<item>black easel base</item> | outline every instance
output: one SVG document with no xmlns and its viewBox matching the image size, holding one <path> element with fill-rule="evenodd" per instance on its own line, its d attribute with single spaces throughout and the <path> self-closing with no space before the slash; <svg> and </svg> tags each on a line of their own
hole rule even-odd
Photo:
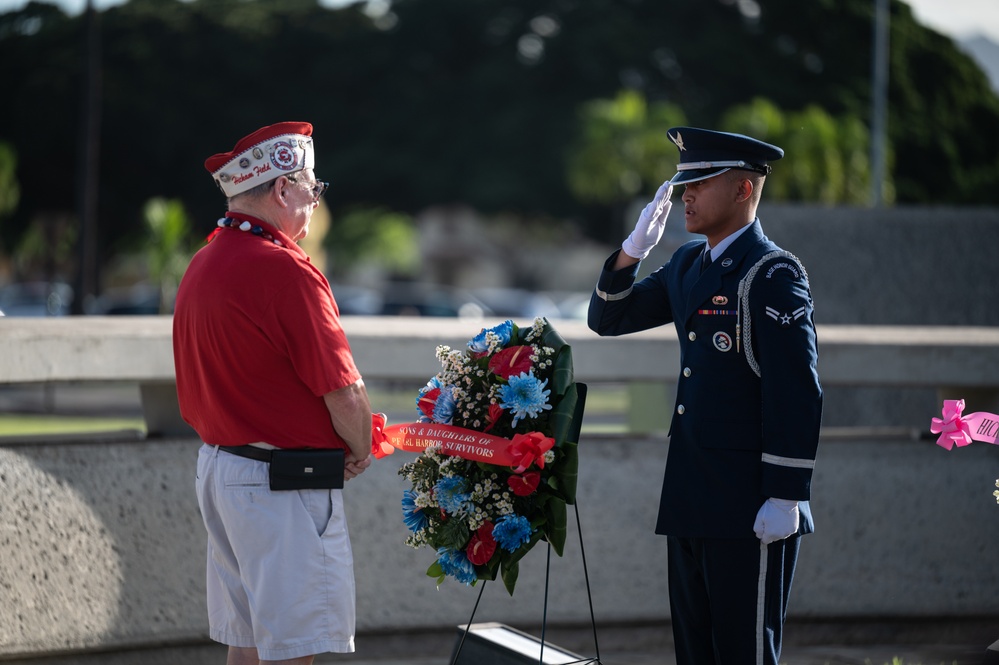
<svg viewBox="0 0 999 665">
<path fill-rule="evenodd" d="M 538 638 L 500 623 L 490 622 L 459 626 L 454 649 L 450 662 L 454 665 L 536 665 L 540 663 L 547 665 L 564 665 L 589 663 L 593 661 L 561 648 L 547 641 L 543 643 Z"/>
<path fill-rule="evenodd" d="M 546 639 L 551 555 L 552 547 L 548 544 L 544 591 L 544 604 L 541 639 L 538 639 L 499 623 L 472 624 L 486 584 L 485 580 L 481 582 L 481 587 L 467 624 L 458 627 L 459 635 L 451 656 L 450 665 L 551 665 L 601 665 L 595 618 L 579 516 L 578 505 L 574 505 L 583 569 L 596 655 L 593 659 L 582 657 L 550 644 Z M 474 648 L 475 655 L 469 656 L 466 652 L 466 648 Z M 470 637 L 473 647 L 468 647 Z"/>
</svg>

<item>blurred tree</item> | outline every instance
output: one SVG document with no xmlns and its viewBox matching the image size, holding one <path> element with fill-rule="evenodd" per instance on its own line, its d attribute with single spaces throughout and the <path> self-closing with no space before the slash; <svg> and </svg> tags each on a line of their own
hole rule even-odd
<svg viewBox="0 0 999 665">
<path fill-rule="evenodd" d="M 13 147 L 8 143 L 0 141 L 0 221 L 12 214 L 18 205 L 20 197 L 20 188 L 17 176 L 17 156 Z"/>
<path fill-rule="evenodd" d="M 767 197 L 772 200 L 823 202 L 828 205 L 839 204 L 864 205 L 869 199 L 870 166 L 869 161 L 869 132 L 857 118 L 846 116 L 838 119 L 816 106 L 810 106 L 799 112 L 784 113 L 768 100 L 757 98 L 750 103 L 731 108 L 722 118 L 719 126 L 726 130 L 749 135 L 780 145 L 794 161 L 775 164 L 773 173 L 767 178 Z M 890 177 L 886 185 L 886 202 L 892 202 Z"/>
<path fill-rule="evenodd" d="M 167 314 L 173 312 L 173 305 L 180 280 L 193 254 L 189 241 L 190 225 L 182 203 L 178 200 L 169 200 L 162 198 L 153 198 L 144 205 L 143 216 L 148 236 L 144 247 L 149 275 L 152 282 L 160 288 L 160 314 Z"/>
<path fill-rule="evenodd" d="M 672 104 L 647 102 L 642 94 L 632 90 L 620 92 L 614 100 L 595 100 L 584 105 L 580 114 L 580 128 L 567 160 L 569 187 L 577 200 L 588 203 L 615 204 L 629 201 L 640 193 L 653 194 L 661 183 L 673 175 L 672 167 L 676 161 L 676 148 L 666 135 L 666 128 L 686 124 L 682 110 Z"/>
<path fill-rule="evenodd" d="M 577 115 L 587 102 L 614 98 L 622 89 L 641 94 L 650 110 L 664 103 L 681 110 L 690 125 L 717 127 L 728 110 L 759 97 L 771 100 L 785 118 L 798 113 L 812 132 L 850 137 L 849 154 L 835 159 L 822 138 L 800 144 L 821 166 L 785 191 L 790 199 L 826 180 L 820 195 L 847 201 L 864 171 L 858 150 L 870 109 L 871 0 L 673 0 L 404 0 L 330 10 L 311 0 L 132 0 L 102 12 L 103 96 L 100 195 L 101 261 L 143 232 L 142 207 L 153 196 L 182 200 L 198 236 L 206 235 L 225 202 L 201 167 L 204 160 L 265 123 L 302 119 L 316 124 L 317 174 L 335 183 L 327 199 L 334 216 L 355 206 L 380 207 L 411 215 L 431 205 L 463 202 L 483 212 L 573 218 L 592 238 L 607 233 L 607 206 L 581 200 L 566 174 L 578 139 Z M 898 202 L 999 204 L 999 101 L 981 71 L 947 39 L 917 24 L 907 4 L 892 0 L 889 130 Z M 82 21 L 42 2 L 30 2 L 24 9 L 0 15 L 0 76 L 8 103 L 0 105 L 0 134 L 17 152 L 22 202 L 0 230 L 5 247 L 12 247 L 39 213 L 74 210 L 77 117 L 80 105 Z"/>
<path fill-rule="evenodd" d="M 44 213 L 36 217 L 21 236 L 14 250 L 13 261 L 16 281 L 30 281 L 67 282 L 71 281 L 75 255 L 74 250 L 78 233 L 75 217 L 68 214 Z"/>
<path fill-rule="evenodd" d="M 894 178 L 898 201 L 916 203 L 996 204 L 999 200 L 999 131 L 999 96 L 981 93 L 989 84 L 984 72 L 948 38 L 914 23 L 908 6 L 893 3 L 890 54 L 891 63 L 890 110 L 888 127 L 889 143 L 895 153 Z"/>
<path fill-rule="evenodd" d="M 324 245 L 329 254 L 330 273 L 336 277 L 345 277 L 350 269 L 366 261 L 376 260 L 396 278 L 415 277 L 419 268 L 418 244 L 414 222 L 410 216 L 382 208 L 353 207 L 340 215 L 333 222 L 334 229 L 325 238 Z"/>
</svg>

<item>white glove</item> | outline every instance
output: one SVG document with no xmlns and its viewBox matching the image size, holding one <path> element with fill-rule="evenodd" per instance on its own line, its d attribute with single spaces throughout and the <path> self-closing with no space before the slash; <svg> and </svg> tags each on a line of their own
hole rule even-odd
<svg viewBox="0 0 999 665">
<path fill-rule="evenodd" d="M 797 501 L 787 500 L 776 498 L 768 498 L 759 511 L 754 524 L 754 531 L 764 545 L 784 539 L 798 532 L 800 515 Z"/>
<path fill-rule="evenodd" d="M 634 230 L 622 245 L 622 249 L 627 255 L 640 260 L 644 259 L 660 240 L 664 230 L 667 217 L 672 205 L 670 198 L 672 191 L 672 185 L 668 180 L 660 187 L 652 201 L 645 207 L 641 214 Z"/>
</svg>

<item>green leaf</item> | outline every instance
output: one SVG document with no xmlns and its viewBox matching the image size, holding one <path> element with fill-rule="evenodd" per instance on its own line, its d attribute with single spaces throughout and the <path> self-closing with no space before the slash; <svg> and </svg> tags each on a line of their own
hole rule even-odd
<svg viewBox="0 0 999 665">
<path fill-rule="evenodd" d="M 575 422 L 575 415 L 577 411 L 577 393 L 576 384 L 572 384 L 559 402 L 552 410 L 549 419 L 552 434 L 557 446 L 561 447 L 568 438 L 573 429 Z"/>
<path fill-rule="evenodd" d="M 567 531 L 567 515 L 566 502 L 558 499 L 554 499 L 547 504 L 545 511 L 547 518 L 545 529 L 546 538 L 558 555 L 562 556 L 566 539 Z"/>
<path fill-rule="evenodd" d="M 578 443 L 569 441 L 560 448 L 560 457 L 557 461 L 552 471 L 552 475 L 557 481 L 557 487 L 553 487 L 565 502 L 571 505 L 575 503 L 578 478 Z"/>
<path fill-rule="evenodd" d="M 504 585 L 510 595 L 513 596 L 515 587 L 519 576 L 519 561 L 507 561 L 502 567 L 501 575 L 504 583 Z"/>
<path fill-rule="evenodd" d="M 440 565 L 439 560 L 435 560 L 433 564 L 429 567 L 426 574 L 430 577 L 437 578 L 439 584 L 444 580 L 445 575 L 441 566 Z"/>
<path fill-rule="evenodd" d="M 437 528 L 437 532 L 433 542 L 439 547 L 447 547 L 448 549 L 461 550 L 467 545 L 470 538 L 468 527 L 462 519 L 452 518 L 445 521 Z"/>
<path fill-rule="evenodd" d="M 572 386 L 574 377 L 573 374 L 573 364 L 571 347 L 565 344 L 556 357 L 552 369 L 552 377 L 550 386 L 554 394 L 559 395 L 565 395 L 566 391 Z"/>
<path fill-rule="evenodd" d="M 475 567 L 476 577 L 481 580 L 491 581 L 496 579 L 497 571 L 499 567 L 499 557 L 494 557 L 491 561 L 484 565 L 478 566 Z"/>
</svg>

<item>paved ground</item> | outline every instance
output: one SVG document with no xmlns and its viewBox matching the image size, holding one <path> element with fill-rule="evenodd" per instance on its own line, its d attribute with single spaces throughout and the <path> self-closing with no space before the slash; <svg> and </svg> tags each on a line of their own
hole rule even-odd
<svg viewBox="0 0 999 665">
<path fill-rule="evenodd" d="M 967 621 L 960 624 L 942 625 L 931 622 L 906 622 L 873 626 L 860 624 L 824 625 L 792 624 L 787 627 L 788 636 L 781 662 L 790 665 L 992 665 L 999 663 L 999 651 L 986 651 L 995 638 L 999 638 L 999 625 L 994 621 Z M 592 627 L 550 628 L 546 631 L 546 643 L 584 656 L 583 662 L 604 665 L 675 665 L 671 643 L 666 626 L 615 626 L 596 630 L 601 660 L 596 661 Z M 324 655 L 316 659 L 316 664 L 367 665 L 449 665 L 460 633 L 456 630 L 415 633 L 363 634 L 357 637 L 357 653 L 346 655 Z M 118 652 L 4 661 L 8 665 L 224 665 L 226 648 L 216 645 L 200 644 Z M 459 657 L 458 665 L 480 665 L 483 659 Z M 530 662 L 508 658 L 501 663 L 512 665 Z M 549 660 L 545 663 L 565 663 L 565 660 Z M 540 632 L 526 631 L 539 637 Z"/>
</svg>

